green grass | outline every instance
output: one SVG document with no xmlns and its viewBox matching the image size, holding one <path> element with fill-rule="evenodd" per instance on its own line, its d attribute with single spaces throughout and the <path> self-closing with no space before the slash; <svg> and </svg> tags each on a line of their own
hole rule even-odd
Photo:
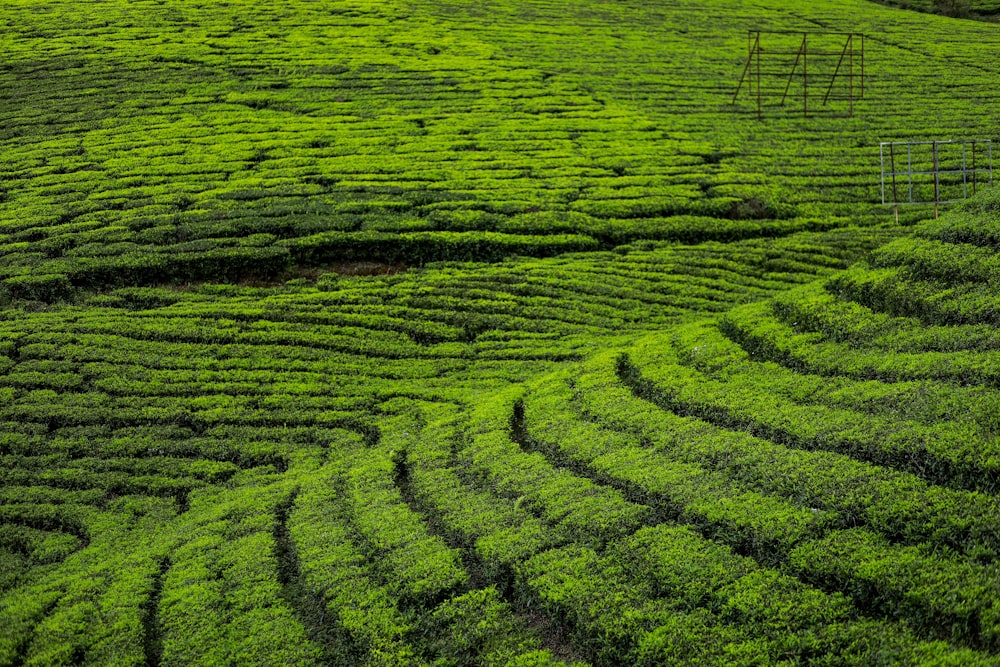
<svg viewBox="0 0 1000 667">
<path fill-rule="evenodd" d="M 994 189 L 932 221 L 930 208 L 905 209 L 899 226 L 879 203 L 879 141 L 992 137 L 998 124 L 998 28 L 855 0 L 674 3 L 528 0 L 191 4 L 170 0 L 91 3 L 6 1 L 0 81 L 0 631 L 0 665 L 828 665 L 998 665 L 1000 655 L 997 279 L 1000 211 Z M 810 116 L 801 114 L 802 79 L 792 78 L 789 106 L 732 99 L 746 55 L 747 29 L 865 32 L 867 89 L 849 117 L 846 101 L 813 98 L 833 63 L 811 62 Z M 790 61 L 764 73 L 765 90 L 780 93 Z"/>
</svg>

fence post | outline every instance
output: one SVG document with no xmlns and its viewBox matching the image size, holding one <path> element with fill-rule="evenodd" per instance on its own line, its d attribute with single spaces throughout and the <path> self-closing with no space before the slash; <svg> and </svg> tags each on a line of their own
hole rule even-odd
<svg viewBox="0 0 1000 667">
<path fill-rule="evenodd" d="M 845 39 L 844 45 L 836 52 L 824 51 L 822 39 L 813 55 L 821 59 L 825 57 L 838 57 L 837 64 L 826 92 L 821 90 L 822 106 L 826 105 L 843 71 L 844 61 L 848 60 L 848 116 L 853 118 L 855 101 L 864 98 L 866 85 L 865 42 L 863 33 L 818 31 L 814 32 L 777 31 L 765 33 L 770 35 L 801 36 L 800 46 L 794 53 L 780 41 L 775 46 L 769 47 L 769 55 L 794 55 L 795 59 L 788 74 L 780 105 L 784 106 L 801 60 L 803 71 L 802 75 L 803 85 L 803 117 L 808 118 L 810 113 L 808 88 L 809 84 L 808 62 L 809 50 L 809 35 L 818 35 L 822 37 L 839 37 Z M 747 57 L 739 83 L 731 104 L 736 105 L 745 82 L 752 98 L 756 97 L 758 121 L 763 119 L 763 92 L 762 79 L 772 74 L 763 69 L 763 30 L 747 30 Z M 860 57 L 860 79 L 855 71 L 856 57 Z M 860 44 L 854 40 L 857 36 L 860 40 Z M 821 71 L 820 80 L 824 76 Z"/>
<path fill-rule="evenodd" d="M 752 67 L 753 57 L 753 32 L 748 30 L 747 39 L 747 63 L 744 72 L 744 76 L 750 73 L 750 78 L 748 81 L 748 89 L 752 98 L 754 94 Z M 734 96 L 734 103 L 736 101 Z M 741 86 L 742 84 L 742 78 L 741 80 Z"/>
<path fill-rule="evenodd" d="M 891 165 L 890 165 L 892 181 L 893 199 L 896 224 L 899 220 L 899 204 L 896 179 L 896 174 L 894 158 L 894 144 L 890 142 L 890 159 Z"/>
<path fill-rule="evenodd" d="M 756 63 L 757 91 L 757 102 L 758 120 L 762 119 L 761 85 L 760 57 L 761 53 L 761 33 L 758 31 L 756 35 L 755 48 L 757 58 Z"/>
<path fill-rule="evenodd" d="M 959 139 L 961 140 L 898 142 L 880 142 L 879 151 L 881 174 L 880 187 L 883 205 L 893 206 L 898 220 L 900 204 L 915 204 L 928 205 L 933 203 L 935 219 L 940 218 L 940 205 L 968 200 L 969 175 L 971 171 L 973 196 L 977 195 L 980 170 L 989 174 L 988 183 L 993 185 L 992 150 L 992 140 Z M 914 197 L 914 176 L 933 178 L 933 199 L 927 199 L 925 194 Z M 960 146 L 961 152 L 960 166 L 957 152 L 953 158 L 955 164 L 949 161 L 947 152 L 945 158 L 946 163 L 942 169 L 941 144 Z M 895 166 L 895 145 L 906 146 L 906 171 L 897 170 Z M 954 178 L 955 191 L 946 188 L 952 181 L 948 180 L 942 191 L 941 173 L 951 176 L 961 174 L 961 196 L 957 193 L 958 177 Z M 907 175 L 908 199 L 902 202 L 898 195 L 899 176 Z M 988 164 L 980 166 L 981 159 L 979 144 L 986 144 Z M 932 165 L 928 168 L 922 146 L 931 146 Z M 912 154 L 914 146 L 921 147 L 918 156 L 917 170 L 914 171 Z M 889 146 L 890 167 L 886 172 L 885 146 Z M 888 200 L 888 183 L 891 179 L 892 197 L 891 204 Z M 923 188 L 928 185 L 922 179 L 918 185 Z M 971 167 L 969 156 L 971 149 Z"/>
<path fill-rule="evenodd" d="M 884 176 L 885 172 L 884 163 L 884 143 L 880 143 L 880 167 L 882 176 L 880 184 L 881 187 L 882 203 L 884 206 L 886 204 L 885 195 L 885 180 Z"/>
<path fill-rule="evenodd" d="M 939 214 L 939 190 L 938 157 L 937 142 L 933 140 L 932 144 L 933 160 L 934 182 L 934 193 L 935 215 L 935 219 L 937 219 Z"/>
<path fill-rule="evenodd" d="M 973 193 L 975 196 L 977 189 L 977 178 L 976 155 L 976 141 L 972 141 L 972 157 L 973 189 Z"/>
<path fill-rule="evenodd" d="M 962 169 L 963 191 L 963 200 L 968 198 L 967 169 L 966 146 L 963 141 L 962 146 Z"/>
<path fill-rule="evenodd" d="M 912 146 L 907 142 L 907 162 L 908 170 L 907 174 L 908 178 L 908 194 L 909 202 L 913 202 L 913 182 L 912 159 Z"/>
<path fill-rule="evenodd" d="M 848 36 L 848 41 L 850 45 L 849 64 L 849 116 L 853 118 L 854 86 L 854 54 L 853 33 Z"/>
<path fill-rule="evenodd" d="M 807 60 L 808 56 L 807 37 L 807 33 L 803 33 L 803 40 L 802 44 L 803 58 L 803 107 L 804 117 L 808 117 L 808 104 L 807 100 L 808 94 L 808 75 Z"/>
<path fill-rule="evenodd" d="M 848 55 L 848 50 L 852 47 L 851 40 L 851 36 L 849 35 L 839 58 L 828 88 L 823 99 L 823 105 L 826 105 L 842 66 L 844 58 Z M 849 74 L 849 79 L 851 82 L 851 91 L 853 91 L 853 80 L 852 75 L 852 70 Z M 853 54 L 851 54 L 851 60 L 849 60 L 849 68 L 853 69 Z M 853 92 L 849 96 L 852 106 L 853 112 Z"/>
<path fill-rule="evenodd" d="M 865 70 L 865 37 L 864 33 L 861 33 L 861 99 L 864 99 L 865 95 L 865 77 L 866 79 Z"/>
</svg>

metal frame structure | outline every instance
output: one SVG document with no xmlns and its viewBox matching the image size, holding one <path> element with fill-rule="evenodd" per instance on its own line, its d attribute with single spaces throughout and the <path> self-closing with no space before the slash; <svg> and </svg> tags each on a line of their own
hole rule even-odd
<svg viewBox="0 0 1000 667">
<path fill-rule="evenodd" d="M 865 35 L 861 33 L 828 32 L 824 31 L 805 32 L 749 30 L 748 34 L 747 59 L 740 81 L 732 101 L 734 106 L 746 80 L 749 95 L 756 98 L 758 120 L 762 118 L 761 55 L 774 56 L 781 55 L 796 56 L 780 99 L 783 106 L 785 102 L 793 80 L 801 62 L 803 89 L 802 96 L 804 117 L 809 116 L 809 83 L 808 68 L 809 58 L 838 58 L 836 68 L 823 96 L 823 106 L 827 104 L 838 76 L 844 76 L 848 83 L 849 115 L 853 117 L 855 100 L 865 99 Z M 796 51 L 776 50 L 764 50 L 761 43 L 762 35 L 780 36 L 801 35 L 800 45 Z M 809 36 L 820 37 L 844 37 L 844 48 L 838 51 L 809 49 Z M 860 59 L 860 74 L 855 74 L 855 55 Z M 846 59 L 846 74 L 840 75 Z M 859 49 L 855 49 L 855 39 L 860 42 Z M 856 77 L 859 85 L 855 86 Z"/>
<path fill-rule="evenodd" d="M 881 181 L 882 205 L 894 206 L 897 219 L 899 206 L 910 204 L 934 204 L 936 218 L 940 204 L 954 203 L 969 198 L 969 178 L 971 174 L 972 194 L 976 194 L 979 181 L 978 174 L 988 174 L 988 179 L 983 180 L 984 185 L 993 185 L 992 150 L 992 140 L 950 140 L 943 141 L 880 142 Z M 941 199 L 940 178 L 942 174 L 961 175 L 963 197 L 959 199 Z M 961 169 L 940 169 L 939 156 L 939 148 L 943 145 L 961 145 Z M 934 192 L 934 200 L 915 200 L 913 190 L 913 176 L 933 176 Z M 913 146 L 931 146 L 933 168 L 929 170 L 921 169 L 913 170 Z M 897 170 L 896 164 L 898 146 L 906 146 L 906 170 Z M 984 144 L 986 151 L 986 166 L 977 165 L 977 152 L 976 147 Z M 907 193 L 905 201 L 900 199 L 897 177 L 906 176 L 905 188 Z M 892 201 L 887 201 L 886 182 L 887 176 L 891 181 L 891 189 Z M 971 145 L 971 167 L 968 160 L 969 155 L 966 148 Z M 886 171 L 886 154 L 888 148 L 889 171 Z"/>
</svg>

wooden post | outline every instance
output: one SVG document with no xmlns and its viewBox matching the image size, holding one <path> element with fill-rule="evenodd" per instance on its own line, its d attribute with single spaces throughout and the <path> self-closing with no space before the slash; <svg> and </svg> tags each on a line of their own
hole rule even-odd
<svg viewBox="0 0 1000 667">
<path fill-rule="evenodd" d="M 893 201 L 895 213 L 895 220 L 897 224 L 899 221 L 899 208 L 897 188 L 896 174 L 894 158 L 894 147 L 893 143 L 889 143 L 890 151 L 890 171 L 892 179 L 892 183 Z"/>
<path fill-rule="evenodd" d="M 756 66 L 757 88 L 757 100 L 758 120 L 762 119 L 761 87 L 760 56 L 761 46 L 760 41 L 761 33 L 758 31 L 756 35 L 755 49 L 756 53 Z"/>
<path fill-rule="evenodd" d="M 968 170 L 967 159 L 966 142 L 961 142 L 962 150 L 962 167 L 961 171 L 962 175 L 963 193 L 963 199 L 968 199 Z"/>
<path fill-rule="evenodd" d="M 848 42 L 850 46 L 849 63 L 849 114 L 853 119 L 854 84 L 853 69 L 854 62 L 853 58 L 854 54 L 853 33 L 848 36 Z"/>
<path fill-rule="evenodd" d="M 935 219 L 937 219 L 939 214 L 939 189 L 938 158 L 937 141 L 932 142 L 933 159 L 934 181 L 934 192 L 935 214 Z"/>
<path fill-rule="evenodd" d="M 865 80 L 866 76 L 865 71 L 865 36 L 862 32 L 861 37 L 861 99 L 864 99 L 865 93 Z"/>
<path fill-rule="evenodd" d="M 843 68 L 847 64 L 849 116 L 853 118 L 855 101 L 864 98 L 866 81 L 864 33 L 828 33 L 824 32 L 815 34 L 844 36 L 845 42 L 840 54 L 824 51 L 821 44 L 818 51 L 819 57 L 840 55 L 827 90 L 821 96 L 823 105 L 827 104 Z M 762 31 L 747 30 L 747 57 L 741 78 L 731 104 L 735 105 L 745 82 L 751 96 L 756 98 L 758 121 L 763 119 L 762 52 Z M 785 104 L 801 60 L 802 65 L 803 93 L 803 117 L 809 118 L 808 32 L 794 33 L 778 32 L 783 35 L 801 34 L 802 38 L 782 94 L 780 105 Z M 794 55 L 789 51 L 783 51 L 781 46 L 768 52 L 783 55 Z M 860 57 L 860 80 L 855 72 L 856 56 Z M 860 38 L 860 47 L 855 41 L 855 37 Z"/>
<path fill-rule="evenodd" d="M 794 73 L 803 54 L 802 46 L 800 44 L 800 48 L 797 53 L 793 66 L 786 83 L 786 87 L 783 93 L 781 104 L 784 105 L 791 84 L 794 77 Z"/>
<path fill-rule="evenodd" d="M 751 97 L 753 96 L 753 77 L 747 78 L 747 74 L 750 73 L 753 61 L 750 37 L 751 33 L 748 31 L 748 57 L 739 83 L 733 97 L 732 104 L 736 103 L 744 82 L 746 80 Z"/>
<path fill-rule="evenodd" d="M 808 103 L 807 99 L 808 93 L 807 62 L 807 33 L 803 33 L 802 49 L 803 55 L 803 82 L 804 86 L 803 91 L 803 107 L 804 117 L 808 117 Z"/>
<path fill-rule="evenodd" d="M 976 143 L 977 143 L 974 139 L 972 142 L 972 161 L 973 183 L 973 193 L 975 197 L 977 187 L 976 157 Z"/>
<path fill-rule="evenodd" d="M 825 106 L 836 82 L 836 78 L 839 74 L 841 68 L 845 57 L 849 54 L 849 49 L 853 49 L 850 34 L 840 55 L 840 56 L 836 67 L 827 90 L 823 99 L 823 105 Z M 850 53 L 851 58 L 849 67 L 853 69 L 853 52 Z M 853 70 L 848 74 L 852 81 Z"/>
<path fill-rule="evenodd" d="M 753 56 L 753 40 L 752 38 L 753 32 L 748 30 L 747 41 L 747 63 L 744 75 L 752 71 L 750 70 Z M 748 81 L 748 89 L 752 99 L 753 95 L 753 85 L 752 74 L 751 77 Z M 742 78 L 741 83 L 742 85 Z"/>
</svg>

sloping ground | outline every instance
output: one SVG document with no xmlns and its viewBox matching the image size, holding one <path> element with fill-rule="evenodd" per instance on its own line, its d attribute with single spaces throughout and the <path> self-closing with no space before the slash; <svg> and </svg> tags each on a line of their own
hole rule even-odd
<svg viewBox="0 0 1000 667">
<path fill-rule="evenodd" d="M 727 240 L 870 222 L 878 200 L 877 142 L 892 139 L 985 137 L 998 125 L 995 53 L 1000 39 L 994 27 L 898 12 L 863 2 L 816 2 L 803 14 L 800 3 L 774 2 L 763 8 L 718 0 L 706 3 L 533 2 L 413 3 L 343 0 L 331 2 L 197 4 L 156 2 L 7 3 L 0 82 L 3 97 L 0 178 L 0 279 L 13 295 L 56 300 L 83 289 L 194 280 L 278 276 L 291 267 L 362 258 L 389 262 L 482 259 L 609 247 L 636 239 Z M 845 101 L 818 102 L 836 59 L 812 58 L 813 118 L 800 117 L 801 79 L 791 76 L 788 107 L 773 106 L 793 63 L 784 55 L 764 66 L 765 120 L 757 121 L 749 99 L 730 104 L 745 58 L 747 29 L 866 31 L 866 96 L 849 119 Z M 843 97 L 847 80 L 841 75 L 832 92 Z M 953 104 L 960 87 L 964 105 Z"/>
<path fill-rule="evenodd" d="M 850 213 L 855 218 L 871 213 L 868 204 L 880 201 L 878 147 L 881 141 L 993 138 L 1000 117 L 994 103 L 1000 65 L 994 56 L 998 32 L 996 26 L 890 9 L 863 0 L 738 2 L 720 0 L 649 3 L 604 1 L 580 3 L 491 0 L 477 2 L 418 2 L 423 11 L 435 12 L 439 23 L 500 46 L 505 54 L 530 61 L 554 82 L 588 91 L 596 99 L 633 109 L 659 128 L 683 133 L 710 146 L 708 157 L 720 174 L 708 192 L 794 204 L 800 214 L 835 211 Z M 855 117 L 848 117 L 847 93 L 849 61 L 845 58 L 827 104 L 822 103 L 845 45 L 844 38 L 808 36 L 815 54 L 809 61 L 808 118 L 803 117 L 802 62 L 793 70 L 802 35 L 762 36 L 763 121 L 756 120 L 756 102 L 745 86 L 735 107 L 731 103 L 747 58 L 747 30 L 864 33 L 865 97 L 855 102 Z M 632 181 L 657 175 L 651 158 L 623 145 L 619 150 L 627 172 L 621 181 L 607 180 L 602 183 L 620 191 Z M 855 95 L 860 95 L 861 47 L 859 38 L 854 45 Z M 969 106 L 954 104 L 959 89 Z M 789 99 L 779 105 L 787 87 Z"/>
<path fill-rule="evenodd" d="M 851 232 L 791 236 L 778 241 L 674 246 L 496 265 L 449 265 L 387 276 L 322 278 L 318 287 L 129 289 L 41 312 L 7 311 L 2 328 L 7 371 L 3 377 L 3 616 L 7 628 L 0 655 L 4 664 L 224 664 L 544 664 L 561 659 L 599 664 L 785 664 L 783 660 L 845 664 L 996 665 L 998 630 L 996 404 L 989 308 L 978 298 L 960 319 L 931 308 L 942 294 L 984 280 L 966 259 L 971 244 L 988 253 L 1000 221 L 991 201 L 978 201 L 959 214 L 919 228 L 917 236 L 884 244 L 867 265 L 839 271 L 857 251 Z M 872 285 L 896 285 L 919 277 L 927 283 L 918 300 L 876 299 Z"/>
<path fill-rule="evenodd" d="M 509 658 L 541 649 L 535 627 L 542 623 L 548 648 L 568 657 L 587 655 L 586 641 L 568 640 L 561 617 L 538 609 L 538 591 L 473 549 L 474 536 L 459 529 L 507 532 L 521 556 L 578 539 L 561 522 L 485 483 L 474 468 L 450 462 L 462 433 L 454 420 L 512 386 L 584 358 L 611 342 L 651 327 L 665 327 L 693 311 L 714 312 L 834 273 L 858 253 L 856 233 L 845 231 L 760 242 L 671 246 L 484 266 L 460 264 L 371 278 L 327 275 L 314 287 L 246 288 L 207 285 L 190 291 L 127 288 L 79 305 L 34 313 L 8 310 L 0 325 L 3 348 L 2 433 L 3 619 L 10 630 L 0 643 L 0 663 L 61 664 L 74 661 L 173 664 L 232 660 L 262 664 L 408 664 L 418 662 L 505 664 Z"/>
<path fill-rule="evenodd" d="M 838 270 L 853 241 L 845 232 L 761 242 L 687 246 L 479 266 L 452 265 L 388 276 L 323 278 L 317 287 L 130 289 L 38 313 L 9 311 L 2 325 L 7 371 L 3 378 L 3 616 L 9 631 L 0 646 L 3 663 L 50 664 L 548 664 L 561 659 L 598 664 L 839 664 L 990 665 L 998 663 L 997 468 L 990 330 L 972 315 L 952 326 L 945 316 L 906 317 L 846 296 L 852 286 L 908 280 L 924 256 L 947 257 L 959 268 L 972 240 L 987 248 L 1000 217 L 971 206 L 967 212 L 917 230 L 936 252 L 910 250 L 910 239 L 890 242 L 872 256 L 883 268 Z M 957 272 L 921 293 L 926 304 L 968 278 Z M 777 292 L 773 300 L 737 304 Z"/>
<path fill-rule="evenodd" d="M 844 595 L 860 616 L 901 623 L 920 637 L 942 639 L 995 655 L 1000 647 L 1000 574 L 996 558 L 1000 528 L 1000 462 L 997 433 L 996 253 L 1000 230 L 1000 203 L 994 191 L 945 219 L 918 227 L 916 235 L 895 241 L 874 252 L 870 264 L 860 264 L 829 279 L 785 292 L 771 300 L 735 308 L 718 319 L 677 326 L 640 341 L 620 354 L 593 358 L 584 371 L 547 379 L 510 411 L 523 414 L 523 433 L 539 451 L 617 489 L 662 505 L 668 519 L 732 551 L 830 595 Z M 731 592 L 725 588 L 706 590 L 708 610 L 729 609 Z M 705 585 L 697 576 L 670 572 L 671 592 Z"/>
<path fill-rule="evenodd" d="M 577 3 L 143 3 L 7 3 L 3 81 L 2 273 L 6 300 L 0 319 L 0 664 L 545 665 L 583 661 L 598 665 L 998 665 L 997 524 L 992 287 L 998 209 L 988 197 L 906 239 L 901 229 L 873 226 L 873 146 L 882 127 L 917 136 L 995 128 L 995 29 L 848 3 L 789 3 L 714 2 L 663 6 L 588 1 Z M 873 33 L 872 91 L 854 118 L 803 119 L 775 107 L 760 124 L 746 105 L 727 106 L 750 24 L 800 29 L 810 22 Z M 255 287 L 220 282 L 279 276 L 342 260 L 398 262 L 371 276 L 324 275 Z M 848 266 L 878 246 L 868 265 Z"/>
</svg>

